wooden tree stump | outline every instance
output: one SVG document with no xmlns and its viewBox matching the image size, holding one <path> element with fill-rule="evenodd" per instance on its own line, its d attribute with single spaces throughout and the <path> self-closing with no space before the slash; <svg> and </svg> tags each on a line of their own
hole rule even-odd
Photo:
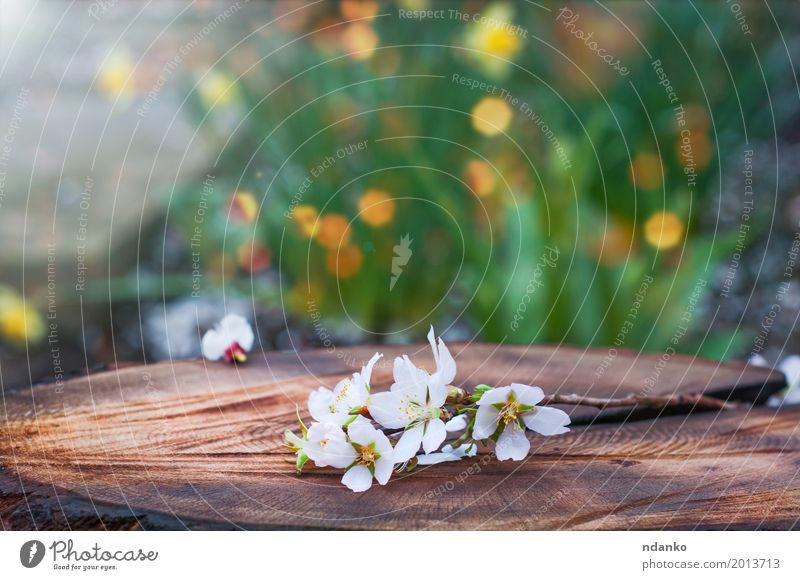
<svg viewBox="0 0 800 580">
<path fill-rule="evenodd" d="M 547 393 L 609 397 L 694 393 L 755 404 L 741 409 L 653 416 L 578 408 L 564 408 L 582 423 L 566 435 L 547 438 L 531 435 L 533 454 L 523 462 L 498 462 L 486 449 L 472 459 L 421 468 L 357 495 L 340 485 L 341 471 L 312 468 L 299 477 L 294 472 L 294 457 L 282 444 L 283 430 L 296 427 L 295 406 L 305 415 L 307 395 L 321 384 L 331 386 L 365 362 L 374 351 L 369 348 L 254 354 L 250 363 L 237 367 L 197 360 L 128 367 L 75 379 L 60 385 L 42 385 L 4 397 L 0 427 L 0 520 L 4 529 L 180 529 L 187 528 L 304 529 L 784 529 L 797 527 L 800 514 L 800 409 L 764 408 L 765 399 L 784 385 L 783 375 L 766 369 L 678 356 L 668 358 L 621 351 L 605 373 L 596 373 L 607 351 L 556 347 L 526 347 L 475 344 L 450 346 L 459 366 L 457 384 L 468 388 L 481 383 L 501 386 L 513 382 L 541 385 Z M 386 356 L 373 372 L 373 390 L 389 387 L 393 356 L 410 351 L 414 360 L 429 369 L 434 367 L 427 346 L 382 348 Z"/>
</svg>

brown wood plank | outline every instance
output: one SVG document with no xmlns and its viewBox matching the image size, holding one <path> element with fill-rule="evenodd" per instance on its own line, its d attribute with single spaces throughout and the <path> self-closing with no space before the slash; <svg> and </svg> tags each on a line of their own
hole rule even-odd
<svg viewBox="0 0 800 580">
<path fill-rule="evenodd" d="M 0 431 L 0 517 L 4 528 L 234 528 L 479 529 L 780 528 L 797 527 L 800 493 L 800 410 L 755 409 L 578 427 L 565 436 L 532 439 L 535 454 L 523 463 L 497 462 L 488 453 L 462 462 L 429 467 L 393 479 L 387 487 L 356 495 L 339 484 L 340 473 L 315 468 L 299 478 L 293 474 L 293 457 L 281 446 L 282 431 L 294 423 L 295 404 L 304 410 L 308 393 L 322 383 L 329 386 L 370 356 L 371 349 L 361 348 L 270 354 L 239 368 L 199 360 L 126 368 L 75 379 L 63 385 L 44 385 L 4 398 L 4 421 Z M 549 392 L 618 396 L 643 393 L 659 364 L 657 356 L 622 352 L 598 381 L 594 372 L 607 351 L 566 348 L 454 346 L 461 384 L 524 382 L 539 384 Z M 782 386 L 782 376 L 769 370 L 672 356 L 647 393 L 700 392 L 759 400 Z M 401 350 L 419 350 L 414 359 L 432 367 L 426 348 L 384 348 L 388 361 L 373 373 L 373 388 L 386 387 L 391 380 L 391 358 Z"/>
</svg>

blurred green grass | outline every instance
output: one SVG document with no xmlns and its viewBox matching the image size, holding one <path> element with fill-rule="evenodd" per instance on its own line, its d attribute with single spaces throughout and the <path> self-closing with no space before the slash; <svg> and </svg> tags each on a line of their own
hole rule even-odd
<svg viewBox="0 0 800 580">
<path fill-rule="evenodd" d="M 427 325 L 461 321 L 481 339 L 506 342 L 564 342 L 654 350 L 669 348 L 722 359 L 737 354 L 753 330 L 682 332 L 683 323 L 694 329 L 714 290 L 714 281 L 736 244 L 736 230 L 717 227 L 723 172 L 741 173 L 743 152 L 756 140 L 769 138 L 797 116 L 794 80 L 770 11 L 754 3 L 743 3 L 751 33 L 746 35 L 726 3 L 653 3 L 569 4 L 578 18 L 571 28 L 557 18 L 561 4 L 406 2 L 334 2 L 308 8 L 287 1 L 272 4 L 273 23 L 255 22 L 236 47 L 216 55 L 216 63 L 183 72 L 187 115 L 219 145 L 219 157 L 208 171 L 214 182 L 197 247 L 192 246 L 202 180 L 181 185 L 167 219 L 184 231 L 186 257 L 199 256 L 204 293 L 223 290 L 286 309 L 301 325 L 311 325 L 310 310 L 316 309 L 329 320 L 364 328 L 376 340 L 405 329 L 420 337 Z M 689 187 L 675 112 L 652 64 L 659 59 L 684 111 L 696 181 Z M 397 11 L 425 7 L 486 15 L 517 30 L 451 18 L 403 19 Z M 620 75 L 573 33 L 577 27 L 626 65 L 629 75 Z M 413 251 L 394 287 L 389 288 L 395 248 L 406 235 Z M 503 89 L 515 102 L 453 82 L 454 74 Z M 189 295 L 191 279 L 171 276 L 159 289 L 171 295 Z M 753 229 L 767 225 L 768 215 L 758 211 L 750 224 Z M 541 266 L 549 247 L 558 249 L 558 259 Z M 337 156 L 337 151 L 361 141 L 365 148 Z M 777 19 L 791 10 L 789 4 L 776 6 Z M 335 160 L 316 175 L 312 171 L 331 157 Z"/>
</svg>

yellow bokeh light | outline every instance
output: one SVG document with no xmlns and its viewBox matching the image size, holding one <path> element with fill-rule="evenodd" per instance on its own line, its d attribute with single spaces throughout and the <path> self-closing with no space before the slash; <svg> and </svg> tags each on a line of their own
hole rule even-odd
<svg viewBox="0 0 800 580">
<path fill-rule="evenodd" d="M 318 213 L 315 207 L 308 205 L 297 205 L 291 215 L 292 219 L 297 223 L 299 233 L 306 238 L 314 238 L 319 227 Z"/>
<path fill-rule="evenodd" d="M 253 194 L 249 192 L 235 192 L 231 198 L 231 217 L 236 221 L 249 224 L 254 222 L 258 213 L 258 202 Z"/>
<path fill-rule="evenodd" d="M 348 221 L 342 214 L 328 214 L 320 219 L 316 235 L 316 238 L 320 245 L 331 250 L 335 250 L 341 246 L 345 245 L 349 242 L 351 233 Z"/>
<path fill-rule="evenodd" d="M 357 21 L 347 26 L 342 35 L 342 43 L 345 50 L 353 60 L 368 60 L 373 54 L 378 44 L 378 35 L 368 23 Z"/>
<path fill-rule="evenodd" d="M 271 264 L 271 251 L 258 241 L 253 242 L 245 242 L 240 245 L 237 251 L 237 257 L 240 268 L 246 271 L 256 273 L 268 269 Z"/>
<path fill-rule="evenodd" d="M 36 343 L 43 338 L 46 330 L 44 321 L 40 313 L 9 289 L 0 288 L 0 334 L 9 342 L 20 346 L 27 342 Z"/>
<path fill-rule="evenodd" d="M 197 89 L 204 106 L 208 109 L 216 106 L 223 107 L 232 103 L 236 98 L 238 94 L 237 86 L 234 79 L 225 74 L 219 72 L 215 70 L 210 70 L 199 82 Z"/>
<path fill-rule="evenodd" d="M 477 19 L 467 26 L 463 39 L 464 46 L 471 51 L 465 56 L 470 60 L 485 74 L 493 78 L 501 78 L 507 75 L 511 68 L 512 63 L 522 47 L 527 30 L 514 23 L 514 9 L 513 4 L 506 2 L 494 2 L 483 7 Z"/>
<path fill-rule="evenodd" d="M 370 189 L 363 194 L 358 203 L 359 216 L 361 220 L 373 227 L 379 227 L 387 224 L 391 222 L 394 216 L 395 208 L 395 203 L 390 194 L 385 191 L 376 189 Z"/>
<path fill-rule="evenodd" d="M 645 222 L 644 227 L 645 238 L 648 244 L 658 249 L 669 249 L 678 245 L 683 238 L 684 229 L 684 225 L 682 221 L 675 213 L 667 211 L 662 211 L 654 214 Z"/>
<path fill-rule="evenodd" d="M 655 189 L 662 184 L 662 164 L 659 156 L 652 153 L 640 153 L 633 158 L 630 176 L 633 184 L 644 189 Z"/>
<path fill-rule="evenodd" d="M 497 181 L 495 172 L 489 164 L 482 160 L 472 160 L 467 165 L 465 171 L 465 179 L 468 185 L 474 193 L 483 197 L 487 196 L 493 192 Z"/>
<path fill-rule="evenodd" d="M 693 165 L 696 170 L 703 170 L 708 166 L 713 157 L 713 147 L 707 133 L 703 131 L 696 131 L 687 133 L 679 137 L 676 144 L 676 154 L 679 161 L 684 167 L 690 167 Z"/>
<path fill-rule="evenodd" d="M 508 127 L 512 118 L 512 110 L 505 100 L 497 97 L 485 97 L 475 105 L 472 111 L 472 123 L 475 130 L 487 136 L 494 136 L 505 131 Z"/>
<path fill-rule="evenodd" d="M 353 276 L 360 270 L 363 260 L 363 253 L 359 247 L 351 244 L 340 247 L 340 250 L 332 250 L 328 252 L 326 259 L 326 267 L 329 272 L 341 279 L 345 279 Z"/>
<path fill-rule="evenodd" d="M 373 0 L 341 0 L 340 5 L 340 10 L 343 17 L 348 20 L 365 19 L 371 19 L 377 15 L 379 7 L 377 2 Z"/>
<path fill-rule="evenodd" d="M 126 51 L 122 50 L 109 56 L 102 66 L 98 73 L 97 83 L 99 90 L 112 99 L 124 98 L 131 95 L 133 86 L 132 77 L 134 70 L 134 64 L 130 54 Z"/>
</svg>

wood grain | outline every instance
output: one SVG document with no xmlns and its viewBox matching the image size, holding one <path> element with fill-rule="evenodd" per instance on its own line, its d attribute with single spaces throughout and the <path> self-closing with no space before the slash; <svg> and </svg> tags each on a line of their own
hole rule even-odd
<svg viewBox="0 0 800 580">
<path fill-rule="evenodd" d="M 463 386 L 517 382 L 541 385 L 547 392 L 598 396 L 659 395 L 692 392 L 756 403 L 755 408 L 579 426 L 563 437 L 531 437 L 534 453 L 526 462 L 499 462 L 486 450 L 473 459 L 423 468 L 393 478 L 385 489 L 377 486 L 365 494 L 354 494 L 339 484 L 341 472 L 312 468 L 300 478 L 293 474 L 293 457 L 282 445 L 283 430 L 294 425 L 295 405 L 304 410 L 308 393 L 321 384 L 330 386 L 371 356 L 371 348 L 260 354 L 240 368 L 198 360 L 123 368 L 76 379 L 60 385 L 43 385 L 4 397 L 0 433 L 0 519 L 4 529 L 180 529 L 185 528 L 284 529 L 596 529 L 795 528 L 800 516 L 800 409 L 767 409 L 759 404 L 783 385 L 783 376 L 765 369 L 675 356 L 668 359 L 622 351 L 599 378 L 596 370 L 608 351 L 545 346 L 532 348 L 474 344 L 451 347 L 459 366 L 457 382 Z M 434 367 L 426 347 L 385 348 L 386 360 L 373 373 L 373 389 L 385 388 L 391 381 L 391 358 L 409 349 L 423 366 Z M 569 410 L 575 417 L 592 411 L 583 408 Z"/>
</svg>

